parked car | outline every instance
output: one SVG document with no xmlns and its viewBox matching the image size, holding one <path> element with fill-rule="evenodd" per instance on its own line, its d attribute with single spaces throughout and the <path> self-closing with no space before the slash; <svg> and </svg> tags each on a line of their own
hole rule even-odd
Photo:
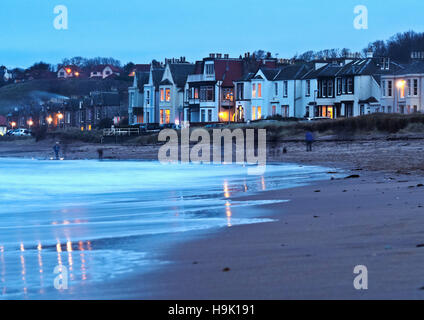
<svg viewBox="0 0 424 320">
<path fill-rule="evenodd" d="M 14 130 L 11 134 L 13 136 L 22 136 L 20 137 L 26 136 L 30 136 L 32 135 L 30 131 L 27 129 L 18 129 Z"/>
<path fill-rule="evenodd" d="M 223 123 L 211 123 L 213 124 L 209 124 L 204 127 L 206 128 L 222 128 L 226 125 Z"/>
<path fill-rule="evenodd" d="M 6 132 L 6 136 L 12 136 L 14 131 L 16 130 L 9 130 Z"/>
<path fill-rule="evenodd" d="M 160 128 L 159 124 L 153 123 L 148 123 L 146 124 L 141 124 L 139 127 L 141 133 L 148 133 L 155 132 L 159 132 L 161 128 Z"/>
<path fill-rule="evenodd" d="M 180 129 L 180 126 L 173 123 L 169 123 L 167 124 L 162 124 L 160 125 L 160 129 L 174 129 L 176 130 Z"/>
</svg>

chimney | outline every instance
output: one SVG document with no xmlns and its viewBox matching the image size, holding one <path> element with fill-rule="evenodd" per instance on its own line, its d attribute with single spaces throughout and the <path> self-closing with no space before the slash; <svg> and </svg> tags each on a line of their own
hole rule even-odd
<svg viewBox="0 0 424 320">
<path fill-rule="evenodd" d="M 216 56 L 218 59 L 222 58 L 222 54 L 221 53 L 217 53 Z"/>
<path fill-rule="evenodd" d="M 224 57 L 225 59 L 229 59 L 229 54 L 225 54 Z"/>
<path fill-rule="evenodd" d="M 209 57 L 211 58 L 215 58 L 215 54 L 214 53 L 210 53 Z"/>
</svg>

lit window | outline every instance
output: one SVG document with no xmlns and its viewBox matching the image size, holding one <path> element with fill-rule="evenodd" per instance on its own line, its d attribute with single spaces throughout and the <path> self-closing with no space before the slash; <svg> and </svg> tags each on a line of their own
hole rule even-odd
<svg viewBox="0 0 424 320">
<path fill-rule="evenodd" d="M 256 98 L 256 84 L 252 84 L 252 98 Z"/>
<path fill-rule="evenodd" d="M 226 89 L 223 89 L 223 99 L 227 101 L 231 101 L 231 103 L 234 99 L 233 94 L 233 90 L 228 88 L 224 88 Z"/>
<path fill-rule="evenodd" d="M 258 106 L 257 109 L 257 119 L 260 120 L 261 118 L 261 107 Z"/>
<path fill-rule="evenodd" d="M 164 88 L 160 89 L 160 101 L 163 102 L 164 100 L 164 89 L 162 89 Z"/>
<path fill-rule="evenodd" d="M 166 97 L 166 101 L 169 102 L 171 99 L 170 89 L 168 89 L 170 88 L 166 89 L 166 94 L 165 92 Z"/>
<path fill-rule="evenodd" d="M 166 111 L 165 109 L 166 118 L 165 120 L 167 125 L 168 124 L 170 123 L 170 110 L 168 109 Z"/>
<path fill-rule="evenodd" d="M 262 96 L 262 89 L 261 91 L 262 86 L 259 82 L 258 87 L 258 97 L 261 98 Z"/>
<path fill-rule="evenodd" d="M 160 111 L 160 124 L 163 124 L 164 122 L 164 111 L 162 108 Z"/>
<path fill-rule="evenodd" d="M 256 120 L 256 110 L 255 106 L 252 106 L 252 120 Z"/>
</svg>

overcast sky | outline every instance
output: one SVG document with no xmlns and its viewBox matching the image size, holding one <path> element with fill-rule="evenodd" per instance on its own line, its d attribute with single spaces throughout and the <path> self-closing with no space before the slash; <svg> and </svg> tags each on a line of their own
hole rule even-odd
<svg viewBox="0 0 424 320">
<path fill-rule="evenodd" d="M 234 58 L 245 52 L 262 49 L 287 58 L 304 51 L 346 47 L 359 51 L 372 41 L 379 39 L 386 39 L 395 33 L 409 30 L 424 31 L 424 1 L 414 0 L 320 0 L 209 0 L 120 0 L 0 0 L 0 65 L 28 67 L 38 60 L 57 64 L 65 57 L 82 56 L 86 57 L 111 56 L 124 62 L 146 63 L 152 60 L 184 56 L 191 60 L 199 59 L 211 52 L 229 53 Z M 354 9 L 358 5 L 366 5 L 369 11 L 369 30 L 358 30 L 353 27 Z M 53 10 L 56 5 L 65 5 L 68 9 L 68 30 L 56 30 L 52 24 L 55 17 Z"/>
</svg>

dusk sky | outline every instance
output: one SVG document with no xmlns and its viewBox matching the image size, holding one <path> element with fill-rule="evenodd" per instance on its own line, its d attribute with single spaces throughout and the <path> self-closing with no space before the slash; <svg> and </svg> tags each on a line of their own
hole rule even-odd
<svg viewBox="0 0 424 320">
<path fill-rule="evenodd" d="M 358 0 L 270 0 L 266 1 L 250 0 L 216 0 L 210 1 L 188 0 L 121 0 L 0 0 L 0 65 L 11 67 L 28 67 L 38 60 L 56 64 L 63 58 L 76 56 L 93 57 L 99 56 L 112 57 L 125 62 L 146 63 L 152 60 L 184 56 L 191 61 L 202 58 L 212 52 L 228 53 L 234 58 L 245 52 L 262 49 L 287 58 L 304 51 L 346 47 L 359 51 L 373 40 L 384 40 L 396 33 L 409 30 L 424 31 L 424 2 L 415 0 L 371 0 L 358 2 Z M 354 9 L 358 5 L 367 5 L 369 12 L 369 30 L 357 30 L 353 27 Z M 64 5 L 68 7 L 69 30 L 56 30 L 53 26 L 54 15 L 53 10 L 56 5 Z"/>
</svg>

